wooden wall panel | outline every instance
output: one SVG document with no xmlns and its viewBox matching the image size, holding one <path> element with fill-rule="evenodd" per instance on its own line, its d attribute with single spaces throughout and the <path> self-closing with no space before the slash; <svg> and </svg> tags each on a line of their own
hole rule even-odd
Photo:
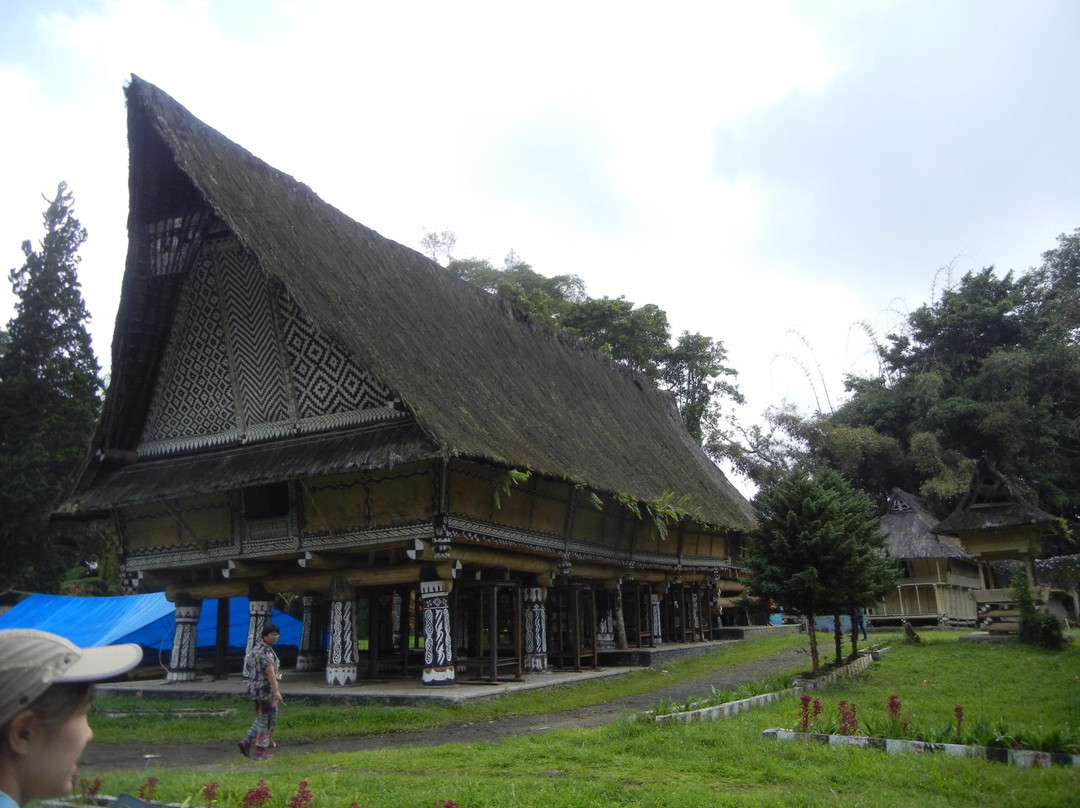
<svg viewBox="0 0 1080 808">
<path fill-rule="evenodd" d="M 224 542 L 230 539 L 231 524 L 228 493 L 221 493 L 185 499 L 169 503 L 153 503 L 128 507 L 121 511 L 120 518 L 126 551 L 137 553 L 144 550 L 180 544 L 202 546 Z"/>
<path fill-rule="evenodd" d="M 324 532 L 330 529 L 334 532 L 346 532 L 365 528 L 369 524 L 368 495 L 361 474 L 353 473 L 307 480 L 301 488 L 303 501 L 304 527 L 305 532 Z"/>
<path fill-rule="evenodd" d="M 448 508 L 453 513 L 486 521 L 492 519 L 493 505 L 493 483 L 488 479 L 478 477 L 458 471 L 452 471 L 448 488 Z"/>
<path fill-rule="evenodd" d="M 435 508 L 433 479 L 430 473 L 396 474 L 389 472 L 383 475 L 373 474 L 370 490 L 372 525 L 377 526 L 387 526 L 431 519 Z"/>
</svg>

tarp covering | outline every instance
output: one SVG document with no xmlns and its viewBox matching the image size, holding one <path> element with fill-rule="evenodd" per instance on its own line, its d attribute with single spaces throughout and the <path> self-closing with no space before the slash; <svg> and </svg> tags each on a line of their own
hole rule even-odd
<svg viewBox="0 0 1080 808">
<path fill-rule="evenodd" d="M 79 646 L 90 647 L 129 642 L 158 651 L 172 650 L 175 626 L 174 605 L 167 600 L 164 593 L 110 597 L 80 597 L 33 594 L 0 616 L 0 629 L 29 628 L 47 631 L 64 637 Z M 246 645 L 249 619 L 249 601 L 244 596 L 229 599 L 229 646 L 231 652 L 242 653 Z M 197 631 L 197 645 L 199 649 L 211 650 L 216 646 L 217 600 L 205 600 L 202 605 Z M 299 646 L 302 625 L 299 620 L 275 609 L 272 620 L 281 629 L 280 646 Z"/>
</svg>

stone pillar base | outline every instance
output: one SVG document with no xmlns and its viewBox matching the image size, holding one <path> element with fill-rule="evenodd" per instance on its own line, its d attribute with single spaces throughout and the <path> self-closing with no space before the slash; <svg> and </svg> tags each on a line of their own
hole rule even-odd
<svg viewBox="0 0 1080 808">
<path fill-rule="evenodd" d="M 356 683 L 358 679 L 358 667 L 355 665 L 328 665 L 326 668 L 326 681 L 328 685 L 339 686 L 348 686 Z"/>
<path fill-rule="evenodd" d="M 295 668 L 297 672 L 312 672 L 322 670 L 326 663 L 326 659 L 325 655 L 319 654 L 298 654 L 296 661 L 296 666 Z"/>
</svg>

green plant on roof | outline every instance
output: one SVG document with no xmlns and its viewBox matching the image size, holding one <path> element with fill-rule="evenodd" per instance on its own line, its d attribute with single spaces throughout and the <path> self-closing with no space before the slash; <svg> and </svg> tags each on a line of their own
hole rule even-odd
<svg viewBox="0 0 1080 808">
<path fill-rule="evenodd" d="M 508 469 L 502 474 L 498 476 L 494 482 L 493 493 L 493 502 L 496 509 L 501 508 L 501 496 L 509 497 L 513 487 L 526 483 L 531 478 L 531 471 L 527 469 L 523 471 L 516 469 Z"/>
</svg>

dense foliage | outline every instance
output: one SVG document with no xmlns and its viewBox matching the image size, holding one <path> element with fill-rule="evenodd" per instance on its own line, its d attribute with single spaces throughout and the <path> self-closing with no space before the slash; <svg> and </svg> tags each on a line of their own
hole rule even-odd
<svg viewBox="0 0 1080 808">
<path fill-rule="evenodd" d="M 874 376 L 846 378 L 849 397 L 836 411 L 805 418 L 789 409 L 773 411 L 769 427 L 757 430 L 745 444 L 741 467 L 764 485 L 800 459 L 829 462 L 882 503 L 892 486 L 919 494 L 941 513 L 951 507 L 967 488 L 976 460 L 985 455 L 1035 505 L 1075 523 L 1080 517 L 1080 443 L 1077 439 L 1077 417 L 1080 412 L 1080 230 L 1058 238 L 1058 247 L 1045 253 L 1039 267 L 1021 275 L 996 273 L 992 268 L 969 272 L 907 316 L 904 327 L 876 345 L 880 369 Z"/>
<path fill-rule="evenodd" d="M 55 591 L 65 570 L 74 563 L 77 545 L 85 538 L 80 528 L 48 523 L 50 509 L 88 446 L 98 412 L 101 381 L 86 326 L 89 316 L 84 304 L 77 276 L 78 250 L 88 236 L 74 214 L 72 197 L 62 182 L 44 214 L 45 235 L 36 250 L 28 240 L 21 245 L 26 261 L 9 275 L 17 300 L 15 317 L 8 324 L 7 347 L 0 359 L 0 480 L 0 543 L 5 561 L 0 567 L 0 587 Z"/>
<path fill-rule="evenodd" d="M 807 619 L 813 670 L 816 675 L 819 665 L 815 619 L 819 615 L 852 613 L 856 608 L 874 605 L 895 582 L 896 568 L 882 553 L 886 541 L 873 502 L 832 469 L 797 467 L 757 497 L 758 526 L 748 534 L 748 548 L 743 560 L 753 577 L 748 581 L 751 593 L 780 608 L 802 614 Z"/>
<path fill-rule="evenodd" d="M 462 278 L 509 301 L 534 318 L 573 335 L 597 351 L 644 375 L 650 382 L 673 393 L 688 431 L 699 443 L 716 446 L 723 401 L 742 403 L 743 398 L 733 380 L 737 372 L 724 364 L 727 358 L 723 343 L 699 333 L 683 332 L 673 344 L 667 314 L 655 304 L 637 305 L 623 297 L 588 298 L 583 281 L 576 274 L 544 277 L 511 252 L 500 269 L 484 259 L 448 260 L 447 269 Z M 452 243 L 451 234 L 428 234 L 423 243 L 433 257 L 449 254 L 443 244 Z"/>
</svg>

